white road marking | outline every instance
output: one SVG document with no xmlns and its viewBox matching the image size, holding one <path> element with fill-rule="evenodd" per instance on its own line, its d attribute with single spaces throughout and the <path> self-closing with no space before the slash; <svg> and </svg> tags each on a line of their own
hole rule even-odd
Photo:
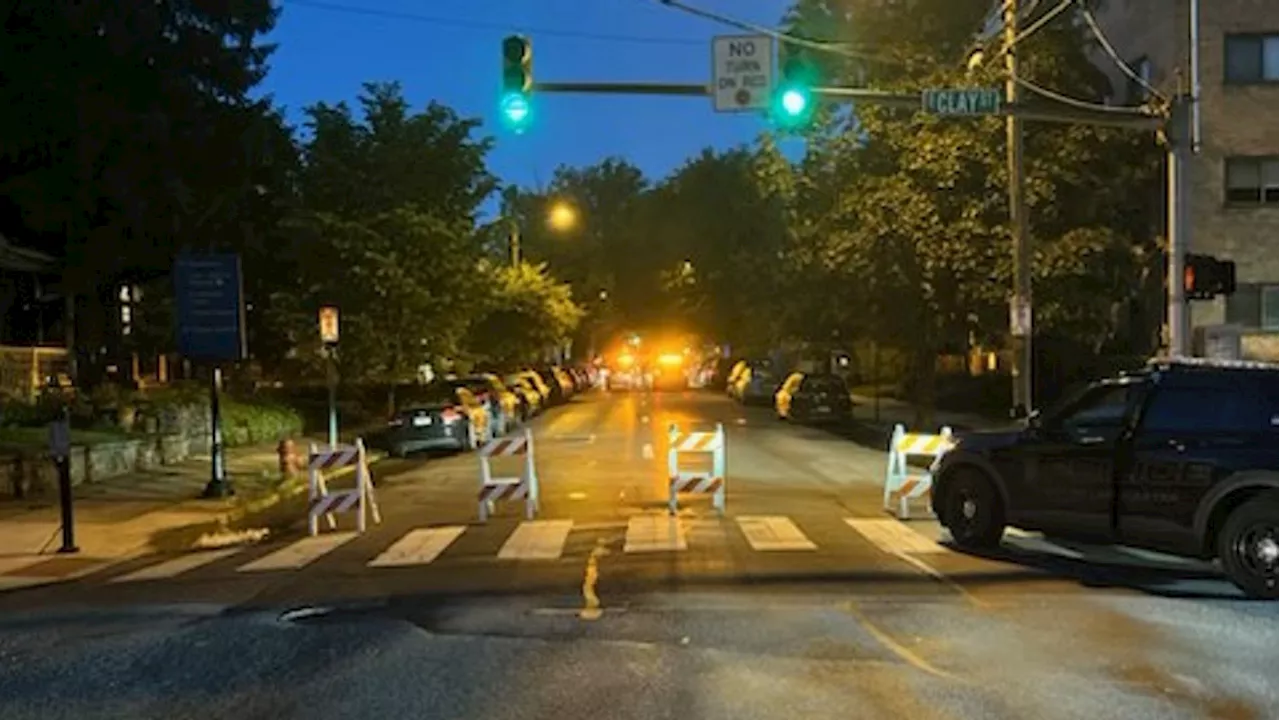
<svg viewBox="0 0 1280 720">
<path fill-rule="evenodd" d="M 845 518 L 845 522 L 852 528 L 883 551 L 892 554 L 906 553 L 919 554 L 948 552 L 947 548 L 942 547 L 935 541 L 923 535 L 896 519 L 856 518 Z"/>
<path fill-rule="evenodd" d="M 680 551 L 687 550 L 687 542 L 684 529 L 679 519 L 665 514 L 649 514 L 630 517 L 628 522 L 624 548 L 625 553 L 641 552 Z"/>
<path fill-rule="evenodd" d="M 447 526 L 443 527 L 415 529 L 407 533 L 367 564 L 370 567 L 393 567 L 429 564 L 438 558 L 465 530 L 466 526 Z"/>
<path fill-rule="evenodd" d="M 642 447 L 642 459 L 647 460 L 651 460 L 655 458 L 654 449 L 652 443 L 645 443 Z"/>
<path fill-rule="evenodd" d="M 269 571 L 301 568 L 356 537 L 356 532 L 339 532 L 304 538 L 236 569 L 240 572 L 250 572 Z"/>
<path fill-rule="evenodd" d="M 764 551 L 816 550 L 816 545 L 806 537 L 800 529 L 786 516 L 740 516 L 735 519 L 753 550 Z"/>
<path fill-rule="evenodd" d="M 573 525 L 572 520 L 543 520 L 522 522 L 509 537 L 498 553 L 499 559 L 555 560 L 560 558 L 568 535 Z"/>
<path fill-rule="evenodd" d="M 112 579 L 112 583 L 143 581 L 175 577 L 180 574 L 212 563 L 238 553 L 243 548 L 228 548 L 226 549 L 194 552 L 164 561 Z"/>
</svg>

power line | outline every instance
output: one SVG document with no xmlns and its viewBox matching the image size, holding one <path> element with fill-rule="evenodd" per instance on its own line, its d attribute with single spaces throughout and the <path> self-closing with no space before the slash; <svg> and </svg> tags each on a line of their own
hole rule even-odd
<svg viewBox="0 0 1280 720">
<path fill-rule="evenodd" d="M 903 64 L 902 60 L 885 57 L 852 49 L 848 44 L 815 41 L 789 34 L 760 25 L 692 6 L 678 0 L 657 0 L 663 5 L 731 27 L 768 36 L 780 43 L 793 45 L 842 56 L 857 60 L 868 60 L 888 64 Z"/>
<path fill-rule="evenodd" d="M 1078 99 L 1043 87 L 1020 77 L 1013 78 L 1017 84 L 1045 98 L 1071 106 L 1086 110 L 1104 112 L 1121 115 L 1128 115 L 1136 117 L 1151 117 L 1150 113 L 1138 106 L 1119 106 L 1107 105 Z"/>
<path fill-rule="evenodd" d="M 1079 8 L 1086 23 L 1104 51 L 1124 74 L 1160 100 L 1166 103 L 1169 99 L 1133 70 L 1128 63 L 1123 60 L 1100 28 L 1092 12 L 1087 5 L 1081 3 Z"/>
<path fill-rule="evenodd" d="M 705 47 L 708 40 L 654 36 L 603 33 L 542 27 L 518 26 L 508 23 L 471 20 L 456 17 L 434 16 L 384 9 L 357 6 L 319 0 L 281 0 L 283 5 L 345 14 L 476 30 L 519 31 L 543 36 L 595 41 L 674 46 Z"/>
</svg>

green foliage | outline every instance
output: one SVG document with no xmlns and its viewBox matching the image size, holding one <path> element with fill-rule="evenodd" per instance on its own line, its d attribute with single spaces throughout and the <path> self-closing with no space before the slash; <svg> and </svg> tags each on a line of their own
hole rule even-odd
<svg viewBox="0 0 1280 720">
<path fill-rule="evenodd" d="M 583 314 L 582 309 L 574 303 L 571 288 L 549 276 L 544 265 L 500 266 L 485 264 L 482 274 L 489 292 L 484 312 L 472 326 L 468 334 L 470 352 L 487 363 L 505 366 L 536 357 L 543 349 L 561 342 L 575 329 Z"/>
<path fill-rule="evenodd" d="M 296 436 L 304 430 L 302 416 L 294 409 L 281 405 L 260 400 L 246 401 L 231 397 L 220 398 L 220 409 L 224 442 L 229 447 L 256 444 L 276 441 L 288 436 Z"/>
<path fill-rule="evenodd" d="M 490 141 L 471 138 L 478 121 L 458 118 L 451 110 L 434 103 L 421 112 L 412 112 L 395 84 L 369 84 L 360 98 L 361 116 L 358 120 L 348 107 L 320 104 L 307 109 L 311 135 L 304 144 L 298 182 L 300 197 L 285 226 L 289 242 L 276 251 L 287 260 L 289 283 L 277 284 L 263 313 L 272 332 L 289 340 L 283 348 L 294 354 L 295 373 L 323 378 L 316 314 L 322 305 L 335 304 L 340 310 L 341 349 L 339 360 L 342 376 L 349 381 L 411 379 L 420 364 L 460 353 L 464 332 L 481 306 L 484 289 L 476 268 L 483 249 L 474 225 L 478 204 L 495 186 L 483 163 Z"/>
</svg>

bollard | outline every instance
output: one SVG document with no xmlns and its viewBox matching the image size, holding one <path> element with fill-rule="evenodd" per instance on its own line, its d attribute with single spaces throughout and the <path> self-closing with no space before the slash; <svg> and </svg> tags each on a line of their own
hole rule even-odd
<svg viewBox="0 0 1280 720">
<path fill-rule="evenodd" d="M 64 407 L 61 411 L 58 419 L 49 424 L 49 450 L 57 468 L 60 505 L 62 544 L 58 553 L 76 553 L 80 550 L 75 546 L 73 505 L 71 475 L 69 409 Z"/>
</svg>

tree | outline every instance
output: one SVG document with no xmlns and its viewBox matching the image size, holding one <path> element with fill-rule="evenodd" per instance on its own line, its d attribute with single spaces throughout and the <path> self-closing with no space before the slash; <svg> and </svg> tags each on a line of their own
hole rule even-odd
<svg viewBox="0 0 1280 720">
<path fill-rule="evenodd" d="M 279 129 L 268 102 L 249 97 L 262 78 L 272 47 L 258 42 L 274 25 L 277 12 L 268 0 L 252 0 L 229 4 L 153 2 L 101 3 L 11 2 L 0 49 L 0 100 L 9 110 L 0 121 L 0 231 L 67 260 L 63 285 L 89 299 L 78 335 L 86 348 L 108 344 L 106 309 L 114 304 L 115 283 L 167 274 L 175 252 L 181 247 L 226 247 L 226 238 L 246 232 L 244 223 L 260 220 L 244 210 L 264 181 L 262 167 L 281 146 L 271 138 Z"/>
<path fill-rule="evenodd" d="M 482 269 L 488 294 L 483 312 L 470 328 L 468 346 L 471 353 L 486 364 L 507 367 L 537 356 L 549 347 L 558 345 L 568 338 L 583 317 L 583 310 L 573 302 L 571 287 L 557 281 L 548 274 L 546 266 L 523 263 L 519 266 L 499 265 L 484 263 Z"/>
<path fill-rule="evenodd" d="M 962 348 L 969 332 L 990 341 L 1003 336 L 1010 271 L 1002 123 L 997 119 L 950 120 L 878 107 L 857 107 L 854 114 L 819 129 L 803 168 L 813 179 L 801 187 L 834 189 L 799 193 L 800 215 L 816 218 L 798 259 L 802 274 L 844 271 L 856 279 L 836 301 L 870 309 L 871 322 L 859 330 L 907 351 L 913 359 L 913 385 L 926 416 L 931 414 L 935 357 L 941 350 Z M 1129 208 L 1134 187 L 1147 187 L 1159 161 L 1148 138 L 1082 126 L 1034 126 L 1026 146 L 1028 203 L 1035 267 L 1038 336 L 1065 334 L 1086 342 L 1090 352 L 1123 340 L 1115 322 L 1085 332 L 1085 318 L 1112 318 L 1125 314 L 1121 308 L 1143 301 L 1132 283 L 1156 251 L 1147 215 Z M 997 84 L 999 69 L 988 64 L 970 78 L 959 63 L 989 3 L 931 0 L 894 4 L 857 2 L 847 15 L 835 15 L 823 0 L 801 0 L 788 18 L 799 33 L 815 24 L 868 59 L 835 58 L 825 72 L 846 82 L 865 82 L 881 89 L 914 92 L 921 88 Z M 1087 61 L 1077 26 L 1059 19 L 1024 44 L 1024 78 L 1082 98 L 1100 101 L 1106 90 L 1102 75 Z M 851 18 L 842 28 L 829 29 L 832 16 Z"/>
<path fill-rule="evenodd" d="M 359 120 L 346 105 L 308 107 L 310 137 L 303 143 L 298 177 L 299 197 L 287 223 L 289 242 L 277 251 L 289 261 L 288 283 L 278 285 L 269 302 L 269 321 L 313 377 L 319 377 L 316 313 L 320 305 L 333 304 L 340 308 L 342 333 L 341 370 L 347 380 L 394 382 L 413 378 L 420 363 L 456 357 L 462 350 L 462 338 L 483 300 L 482 247 L 474 224 L 479 204 L 495 185 L 483 162 L 491 141 L 472 137 L 478 121 L 460 118 L 452 111 L 434 102 L 421 112 L 411 112 L 396 85 L 369 84 L 360 98 L 361 116 Z"/>
</svg>

